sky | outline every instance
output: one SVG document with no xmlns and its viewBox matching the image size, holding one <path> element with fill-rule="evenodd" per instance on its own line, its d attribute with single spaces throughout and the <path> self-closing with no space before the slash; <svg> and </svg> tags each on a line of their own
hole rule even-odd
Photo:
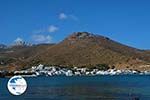
<svg viewBox="0 0 150 100">
<path fill-rule="evenodd" d="M 0 0 L 0 43 L 9 45 L 18 40 L 23 40 L 27 42 L 34 43 L 57 43 L 61 41 L 66 37 L 74 32 L 82 31 L 91 32 L 91 33 L 106 36 L 110 38 L 123 44 L 141 49 L 150 49 L 150 0 Z"/>
</svg>

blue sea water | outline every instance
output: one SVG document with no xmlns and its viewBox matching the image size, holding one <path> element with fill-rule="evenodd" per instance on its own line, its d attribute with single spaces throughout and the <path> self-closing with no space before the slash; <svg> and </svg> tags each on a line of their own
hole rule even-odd
<svg viewBox="0 0 150 100">
<path fill-rule="evenodd" d="M 7 83 L 9 79 L 10 78 L 0 78 L 0 100 L 150 100 L 150 76 L 148 75 L 118 75 L 114 76 L 74 76 L 70 77 L 62 76 L 44 77 L 26 78 L 25 78 L 27 82 L 28 86 L 27 90 L 26 91 L 23 95 L 19 96 L 15 96 L 9 93 L 8 89 L 7 88 Z"/>
</svg>

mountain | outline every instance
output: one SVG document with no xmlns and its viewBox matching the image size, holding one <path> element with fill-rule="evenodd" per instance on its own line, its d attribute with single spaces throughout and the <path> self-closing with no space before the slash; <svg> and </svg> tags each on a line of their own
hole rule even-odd
<svg viewBox="0 0 150 100">
<path fill-rule="evenodd" d="M 7 71 L 7 69 L 11 70 L 9 69 L 16 69 L 18 66 L 21 70 L 23 68 L 22 63 L 24 63 L 24 61 L 27 61 L 25 60 L 36 55 L 54 44 L 39 44 L 37 45 L 31 45 L 33 46 L 25 45 L 18 45 L 12 46 L 6 49 L 1 49 L 0 54 L 0 69 L 3 69 L 1 70 L 6 69 Z"/>
<path fill-rule="evenodd" d="M 13 64 L 13 66 L 7 68 L 12 69 L 12 68 L 17 69 L 22 69 L 30 67 L 33 65 L 43 64 L 46 65 L 54 65 L 71 67 L 75 66 L 80 67 L 86 66 L 84 67 L 94 67 L 98 64 L 106 64 L 110 66 L 111 67 L 115 67 L 118 69 L 131 69 L 144 70 L 148 70 L 149 68 L 150 67 L 146 67 L 150 64 L 150 51 L 148 50 L 142 50 L 127 46 L 112 40 L 110 38 L 98 35 L 95 35 L 91 33 L 85 32 L 75 32 L 69 36 L 59 43 L 58 44 L 48 45 L 38 45 L 29 47 L 17 48 L 12 48 L 10 49 L 14 51 L 9 54 L 1 54 L 0 52 L 0 56 L 8 57 L 8 56 L 16 59 L 18 59 L 13 62 L 13 61 L 9 64 L 7 65 Z"/>
<path fill-rule="evenodd" d="M 61 42 L 57 44 L 47 48 L 45 51 L 40 54 L 36 55 L 35 57 L 30 59 L 29 62 L 32 59 L 33 62 L 37 62 L 45 64 L 53 65 L 72 66 L 79 66 L 79 67 L 83 66 L 92 67 L 96 65 L 97 64 L 107 64 L 111 66 L 115 66 L 118 68 L 127 68 L 129 67 L 134 69 L 138 68 L 139 70 L 138 66 L 144 65 L 150 63 L 150 53 L 145 54 L 145 51 L 124 45 L 112 40 L 109 38 L 103 36 L 97 35 L 92 34 L 87 32 L 76 32 L 66 38 Z"/>
<path fill-rule="evenodd" d="M 4 49 L 8 47 L 7 46 L 3 44 L 0 44 L 0 49 Z"/>
</svg>

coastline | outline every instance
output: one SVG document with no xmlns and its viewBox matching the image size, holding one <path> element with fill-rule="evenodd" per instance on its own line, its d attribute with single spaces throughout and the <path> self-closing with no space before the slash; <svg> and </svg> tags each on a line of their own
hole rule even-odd
<svg viewBox="0 0 150 100">
<path fill-rule="evenodd" d="M 29 69 L 18 71 L 0 71 L 0 75 L 1 79 L 3 77 L 12 77 L 10 76 L 20 75 L 24 77 L 30 77 L 47 76 L 88 76 L 105 75 L 150 75 L 150 71 L 145 71 L 129 70 L 123 70 L 115 69 L 101 70 L 97 68 L 93 68 L 91 69 L 83 67 L 85 68 L 74 67 L 72 68 L 67 68 L 63 67 L 63 68 L 56 66 L 45 66 L 41 64 L 37 66 L 33 66 Z"/>
</svg>

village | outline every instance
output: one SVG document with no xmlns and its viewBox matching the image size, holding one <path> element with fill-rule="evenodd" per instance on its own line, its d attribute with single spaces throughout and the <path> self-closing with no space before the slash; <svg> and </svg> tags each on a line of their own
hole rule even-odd
<svg viewBox="0 0 150 100">
<path fill-rule="evenodd" d="M 67 68 L 63 67 L 65 68 L 54 66 L 45 66 L 41 64 L 37 66 L 34 66 L 26 70 L 17 71 L 11 72 L 5 72 L 1 71 L 0 74 L 1 78 L 3 75 L 4 77 L 7 76 L 20 75 L 24 77 L 30 77 L 47 76 L 88 76 L 105 75 L 150 75 L 150 71 L 143 71 L 127 70 L 120 70 L 114 69 L 102 70 L 95 68 L 91 69 L 87 68 L 81 68 L 75 67 L 71 68 Z"/>
</svg>

